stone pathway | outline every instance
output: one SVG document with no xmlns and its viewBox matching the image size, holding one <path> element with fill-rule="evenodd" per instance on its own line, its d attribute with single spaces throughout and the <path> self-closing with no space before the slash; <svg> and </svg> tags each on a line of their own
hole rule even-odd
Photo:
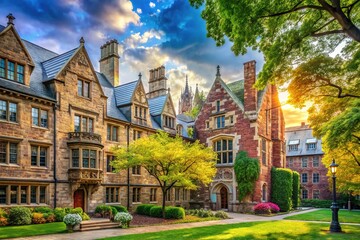
<svg viewBox="0 0 360 240">
<path fill-rule="evenodd" d="M 37 236 L 32 237 L 18 238 L 14 238 L 20 240 L 90 240 L 108 237 L 122 236 L 125 235 L 143 233 L 156 232 L 170 230 L 191 228 L 198 227 L 203 227 L 207 226 L 229 224 L 245 222 L 262 221 L 272 221 L 281 220 L 288 216 L 300 214 L 315 211 L 319 209 L 311 209 L 303 211 L 269 217 L 261 216 L 245 214 L 233 213 L 227 213 L 231 219 L 200 222 L 191 223 L 175 224 L 166 225 L 150 226 L 139 227 L 126 229 L 117 228 L 113 229 L 108 229 L 92 231 L 61 234 L 57 234 Z M 356 225 L 360 225 L 360 224 L 353 224 Z"/>
</svg>

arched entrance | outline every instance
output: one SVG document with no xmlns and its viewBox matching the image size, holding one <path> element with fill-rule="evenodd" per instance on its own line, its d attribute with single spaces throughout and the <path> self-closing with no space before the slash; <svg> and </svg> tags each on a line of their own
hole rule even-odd
<svg viewBox="0 0 360 240">
<path fill-rule="evenodd" d="M 85 209 L 85 193 L 83 189 L 79 189 L 74 192 L 73 200 L 74 204 L 74 208 L 81 207 L 84 211 Z"/>
<path fill-rule="evenodd" d="M 228 192 L 226 188 L 226 187 L 223 186 L 220 190 L 220 203 L 221 209 L 227 209 L 228 207 Z"/>
</svg>

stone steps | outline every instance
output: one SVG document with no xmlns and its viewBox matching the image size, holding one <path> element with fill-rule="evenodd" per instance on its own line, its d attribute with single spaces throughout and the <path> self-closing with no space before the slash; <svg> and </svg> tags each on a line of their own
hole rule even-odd
<svg viewBox="0 0 360 240">
<path fill-rule="evenodd" d="M 115 228 L 119 227 L 119 223 L 112 222 L 108 219 L 104 219 L 102 220 L 94 220 L 86 221 L 80 224 L 80 231 L 84 231 L 97 230 L 104 229 Z"/>
</svg>

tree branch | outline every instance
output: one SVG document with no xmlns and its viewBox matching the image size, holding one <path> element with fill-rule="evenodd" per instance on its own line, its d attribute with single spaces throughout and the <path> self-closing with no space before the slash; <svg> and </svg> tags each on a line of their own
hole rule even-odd
<svg viewBox="0 0 360 240">
<path fill-rule="evenodd" d="M 356 156 L 349 150 L 347 148 L 346 151 L 347 151 L 351 154 L 358 165 L 359 167 L 360 165 L 360 163 Z"/>
<path fill-rule="evenodd" d="M 325 10 L 323 7 L 315 5 L 308 5 L 298 6 L 304 1 L 299 1 L 292 9 L 282 12 L 276 13 L 263 16 L 260 16 L 260 18 L 274 17 L 283 15 L 294 12 L 301 10 L 308 9 Z"/>
<path fill-rule="evenodd" d="M 317 33 L 314 32 L 310 35 L 313 37 L 319 37 L 327 35 L 336 34 L 342 33 L 345 34 L 345 31 L 343 30 L 330 30 L 332 31 L 328 31 Z"/>
<path fill-rule="evenodd" d="M 358 140 L 360 143 L 360 137 L 355 135 L 356 134 L 352 134 L 352 136 Z"/>
</svg>

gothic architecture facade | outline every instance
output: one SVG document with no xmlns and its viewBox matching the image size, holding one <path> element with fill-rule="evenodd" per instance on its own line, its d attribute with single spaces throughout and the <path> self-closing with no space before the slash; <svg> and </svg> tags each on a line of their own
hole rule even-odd
<svg viewBox="0 0 360 240">
<path fill-rule="evenodd" d="M 195 123 L 195 130 L 197 138 L 203 143 L 212 148 L 218 153 L 217 168 L 217 173 L 212 183 L 208 187 L 204 187 L 201 192 L 205 207 L 210 207 L 214 209 L 228 209 L 232 211 L 249 211 L 255 203 L 270 200 L 271 172 L 271 167 L 285 167 L 284 132 L 284 120 L 278 97 L 278 93 L 275 85 L 268 85 L 263 91 L 257 91 L 253 86 L 256 79 L 255 61 L 244 63 L 244 80 L 237 81 L 227 84 L 222 80 L 219 65 L 218 67 L 216 77 L 204 104 Z M 236 156 L 239 151 L 246 151 L 250 157 L 259 159 L 260 167 L 260 176 L 255 184 L 254 191 L 244 199 L 239 200 L 237 184 L 234 172 L 234 164 Z"/>
</svg>

